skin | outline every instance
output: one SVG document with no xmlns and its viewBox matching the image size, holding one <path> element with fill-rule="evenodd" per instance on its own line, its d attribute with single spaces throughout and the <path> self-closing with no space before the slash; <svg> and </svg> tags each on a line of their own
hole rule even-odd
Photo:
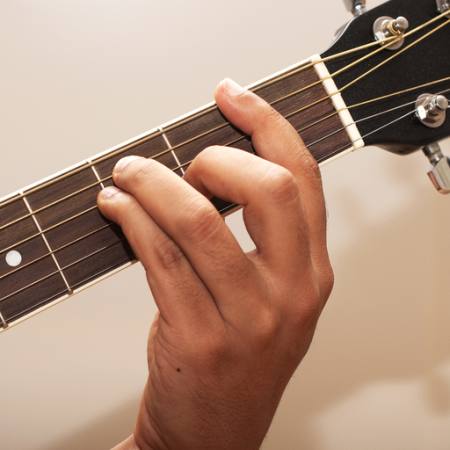
<svg viewBox="0 0 450 450">
<path fill-rule="evenodd" d="M 146 271 L 148 281 L 159 311 L 151 329 L 148 344 L 149 377 L 145 386 L 134 434 L 115 449 L 141 449 L 251 450 L 259 448 L 269 427 L 287 383 L 309 348 L 319 316 L 332 289 L 333 276 L 326 245 L 326 218 L 320 173 L 316 163 L 291 125 L 262 99 L 229 80 L 224 80 L 215 91 L 216 102 L 223 113 L 233 124 L 251 137 L 258 156 L 226 147 L 209 147 L 197 156 L 182 179 L 156 161 L 130 156 L 119 161 L 113 172 L 115 187 L 107 188 L 100 193 L 98 203 L 103 215 L 120 225 Z M 255 251 L 245 254 L 209 200 L 213 195 L 243 206 L 245 225 L 256 246 Z"/>
</svg>

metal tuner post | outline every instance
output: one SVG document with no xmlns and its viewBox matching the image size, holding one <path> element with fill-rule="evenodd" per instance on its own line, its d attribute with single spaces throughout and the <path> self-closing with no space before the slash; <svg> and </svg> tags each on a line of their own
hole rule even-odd
<svg viewBox="0 0 450 450">
<path fill-rule="evenodd" d="M 425 127 L 432 128 L 438 128 L 444 124 L 446 120 L 449 107 L 449 101 L 445 96 L 438 94 L 428 94 L 426 93 L 419 96 L 416 101 L 416 117 Z M 440 193 L 445 194 L 450 194 L 450 159 L 444 155 L 438 143 L 435 142 L 425 146 L 422 150 L 432 166 L 432 170 L 427 173 L 433 184 Z"/>
<path fill-rule="evenodd" d="M 447 11 L 449 12 L 449 18 L 450 16 L 450 0 L 436 0 L 438 11 L 438 12 L 443 13 Z"/>
<path fill-rule="evenodd" d="M 366 0 L 343 0 L 345 5 L 346 9 L 350 12 L 355 16 L 359 16 L 365 13 L 367 9 L 366 6 Z"/>
<path fill-rule="evenodd" d="M 450 194 L 450 159 L 443 154 L 439 144 L 436 142 L 426 146 L 422 149 L 425 155 L 426 155 L 432 166 L 432 170 L 428 172 L 428 175 L 436 189 L 443 194 Z"/>
</svg>

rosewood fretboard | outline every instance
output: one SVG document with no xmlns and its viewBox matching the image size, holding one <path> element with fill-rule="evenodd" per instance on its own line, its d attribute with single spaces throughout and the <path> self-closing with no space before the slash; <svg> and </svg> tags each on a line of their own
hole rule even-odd
<svg viewBox="0 0 450 450">
<path fill-rule="evenodd" d="M 158 129 L 121 147 L 86 161 L 75 168 L 5 199 L 0 204 L 0 324 L 4 328 L 58 300 L 65 298 L 95 280 L 134 261 L 134 256 L 119 229 L 102 217 L 96 206 L 96 196 L 103 186 L 111 184 L 111 172 L 116 161 L 126 155 L 138 155 L 155 159 L 181 175 L 195 156 L 208 145 L 230 145 L 250 152 L 254 151 L 249 139 L 229 124 L 215 107 L 209 107 L 202 111 Z M 353 146 L 349 137 L 313 66 L 305 70 L 291 69 L 283 75 L 255 86 L 258 94 L 268 101 L 293 124 L 316 159 L 322 161 Z M 216 205 L 221 212 L 227 212 L 233 206 L 217 201 Z M 303 89 L 318 82 L 315 86 Z M 303 109 L 316 102 L 314 106 Z"/>
</svg>

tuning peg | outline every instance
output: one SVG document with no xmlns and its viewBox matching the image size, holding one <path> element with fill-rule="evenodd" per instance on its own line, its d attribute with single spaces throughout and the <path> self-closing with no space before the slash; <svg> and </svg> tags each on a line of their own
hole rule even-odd
<svg viewBox="0 0 450 450">
<path fill-rule="evenodd" d="M 359 16 L 365 13 L 366 11 L 366 0 L 343 0 L 345 5 L 346 9 L 350 12 L 355 16 Z"/>
<path fill-rule="evenodd" d="M 449 0 L 436 0 L 438 11 L 438 12 L 443 13 L 447 10 L 450 14 L 450 4 Z"/>
<path fill-rule="evenodd" d="M 436 142 L 426 146 L 422 149 L 432 166 L 432 170 L 428 172 L 428 175 L 436 189 L 443 194 L 450 194 L 450 159 L 445 156 L 442 151 L 439 144 Z"/>
</svg>

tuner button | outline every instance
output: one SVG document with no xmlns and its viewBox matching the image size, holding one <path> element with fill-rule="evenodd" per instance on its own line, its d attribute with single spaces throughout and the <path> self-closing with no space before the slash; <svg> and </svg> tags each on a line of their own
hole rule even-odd
<svg viewBox="0 0 450 450">
<path fill-rule="evenodd" d="M 404 35 L 409 26 L 409 21 L 405 17 L 401 16 L 395 19 L 388 16 L 379 17 L 374 23 L 373 30 L 375 39 L 380 42 L 382 46 L 386 45 L 386 50 L 396 50 L 402 47 L 404 42 Z M 390 45 L 386 44 L 386 39 L 391 38 L 392 42 Z"/>
<path fill-rule="evenodd" d="M 365 13 L 366 11 L 366 0 L 344 0 L 345 8 L 355 16 L 359 16 Z"/>
<path fill-rule="evenodd" d="M 447 115 L 446 113 L 449 106 L 449 101 L 445 96 L 433 94 L 421 94 L 416 101 L 416 116 L 422 124 L 430 128 L 437 128 L 441 126 L 445 123 Z"/>
<path fill-rule="evenodd" d="M 409 27 L 409 22 L 405 17 L 401 16 L 400 16 L 392 22 L 392 27 L 395 32 L 400 33 L 404 33 Z"/>
<path fill-rule="evenodd" d="M 442 112 L 447 110 L 449 106 L 449 102 L 447 98 L 442 95 L 438 95 L 433 98 L 433 103 L 432 108 L 433 112 L 438 113 Z"/>
</svg>

